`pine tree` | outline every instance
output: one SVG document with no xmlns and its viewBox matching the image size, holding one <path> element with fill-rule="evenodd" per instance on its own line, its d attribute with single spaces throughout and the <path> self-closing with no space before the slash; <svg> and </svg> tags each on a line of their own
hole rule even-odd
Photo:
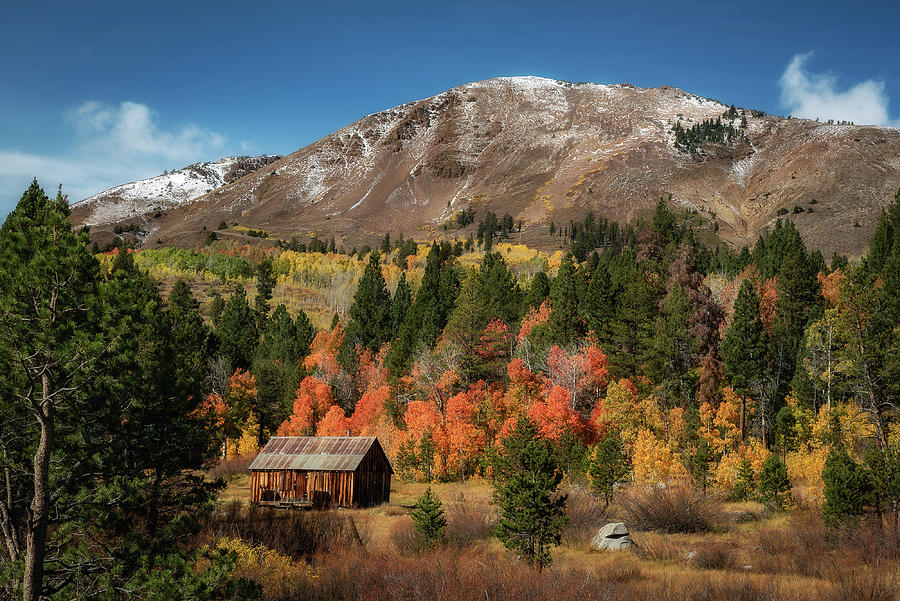
<svg viewBox="0 0 900 601">
<path fill-rule="evenodd" d="M 628 473 L 629 467 L 628 459 L 625 454 L 624 445 L 618 432 L 609 432 L 597 443 L 590 461 L 588 471 L 595 494 L 603 496 L 606 506 L 610 503 L 613 497 L 614 485 Z"/>
<path fill-rule="evenodd" d="M 396 338 L 411 306 L 412 302 L 411 291 L 406 277 L 406 273 L 403 271 L 391 301 L 391 339 Z"/>
<path fill-rule="evenodd" d="M 651 353 L 653 358 L 650 376 L 656 382 L 662 386 L 662 399 L 668 408 L 689 403 L 693 395 L 696 374 L 692 360 L 695 348 L 695 341 L 688 330 L 688 325 L 692 312 L 689 300 L 680 285 L 675 284 L 665 298 L 656 325 L 656 330 L 652 343 Z"/>
<path fill-rule="evenodd" d="M 141 565 L 154 566 L 163 548 L 173 560 L 179 557 L 177 536 L 190 531 L 190 519 L 209 498 L 210 486 L 184 468 L 200 468 L 209 444 L 199 421 L 189 415 L 199 402 L 197 364 L 203 364 L 203 331 L 182 285 L 166 310 L 154 282 L 135 267 L 131 253 L 120 251 L 107 278 L 102 276 L 97 260 L 89 252 L 86 233 L 71 232 L 68 204 L 61 194 L 51 201 L 34 181 L 0 229 L 0 368 L 0 488 L 14 493 L 0 496 L 0 557 L 7 567 L 20 560 L 19 592 L 26 601 L 53 595 L 60 598 L 91 597 L 123 585 Z M 102 552 L 84 540 L 104 541 Z M 187 340 L 200 348 L 177 348 Z M 143 584 L 131 589 L 141 597 Z"/>
<path fill-rule="evenodd" d="M 257 294 L 254 302 L 255 308 L 259 316 L 258 319 L 261 328 L 270 310 L 269 304 L 276 281 L 273 271 L 273 263 L 271 257 L 265 257 L 256 268 L 257 286 Z"/>
<path fill-rule="evenodd" d="M 774 453 L 769 455 L 763 463 L 760 475 L 759 492 L 761 501 L 768 505 L 780 509 L 784 509 L 790 495 L 791 485 L 785 464 Z"/>
<path fill-rule="evenodd" d="M 81 365 L 95 366 L 107 341 L 100 337 L 97 308 L 99 267 L 87 249 L 87 235 L 71 233 L 68 204 L 60 193 L 52 202 L 34 180 L 0 230 L 0 274 L 4 283 L 0 291 L 0 329 L 2 333 L 0 383 L 0 420 L 3 424 L 3 489 L 19 491 L 15 497 L 4 495 L 0 502 L 6 526 L 2 532 L 6 548 L 11 550 L 8 560 L 25 559 L 21 587 L 24 601 L 34 601 L 42 596 L 48 537 L 54 512 L 51 485 L 55 470 L 65 470 L 64 454 L 51 461 L 51 456 L 58 453 L 56 433 L 79 409 L 78 391 L 86 384 L 81 378 L 88 373 Z M 21 529 L 21 536 L 12 536 L 8 528 Z"/>
<path fill-rule="evenodd" d="M 837 445 L 832 447 L 827 457 L 822 473 L 825 499 L 822 508 L 824 520 L 831 525 L 836 525 L 852 522 L 860 517 L 866 504 L 870 499 L 872 488 L 871 482 L 864 468 L 850 457 L 841 446 Z"/>
<path fill-rule="evenodd" d="M 797 359 L 806 326 L 813 311 L 818 313 L 821 297 L 817 280 L 817 273 L 811 264 L 800 241 L 797 247 L 789 249 L 777 274 L 777 289 L 776 316 L 772 329 L 769 352 L 771 360 L 774 381 L 772 386 L 777 399 L 784 398 L 795 372 Z"/>
<path fill-rule="evenodd" d="M 612 338 L 611 325 L 615 315 L 615 304 L 616 292 L 609 271 L 610 264 L 608 255 L 604 254 L 598 261 L 594 269 L 585 294 L 584 300 L 579 306 L 579 311 L 586 325 L 587 331 L 593 333 L 601 345 L 608 345 Z"/>
<path fill-rule="evenodd" d="M 755 488 L 754 479 L 754 472 L 751 463 L 747 458 L 743 458 L 738 466 L 735 485 L 731 497 L 733 501 L 743 501 L 748 499 Z"/>
<path fill-rule="evenodd" d="M 550 285 L 545 271 L 538 271 L 533 277 L 523 301 L 523 309 L 521 313 L 525 315 L 530 307 L 536 309 L 549 297 Z"/>
<path fill-rule="evenodd" d="M 438 497 L 434 494 L 429 486 L 423 495 L 419 497 L 410 515 L 415 523 L 415 527 L 422 537 L 425 546 L 433 547 L 444 539 L 444 529 L 446 525 L 442 503 Z"/>
<path fill-rule="evenodd" d="M 221 351 L 229 360 L 232 367 L 246 369 L 250 367 L 256 349 L 258 336 L 256 316 L 248 303 L 245 289 L 242 285 L 238 285 L 235 291 L 226 303 L 216 333 L 219 339 Z"/>
<path fill-rule="evenodd" d="M 633 252 L 629 251 L 616 258 L 610 269 L 612 285 L 622 291 L 617 294 L 615 304 L 616 310 L 614 319 L 610 325 L 611 341 L 608 347 L 611 363 L 616 372 L 624 376 L 631 376 L 637 373 L 639 368 L 645 361 L 654 331 L 655 318 L 658 312 L 658 295 L 661 291 L 659 284 L 640 266 L 636 264 Z"/>
<path fill-rule="evenodd" d="M 225 301 L 217 289 L 213 294 L 212 300 L 209 307 L 209 314 L 214 326 L 218 327 L 225 305 Z"/>
<path fill-rule="evenodd" d="M 497 536 L 506 547 L 516 552 L 525 560 L 540 569 L 550 564 L 550 547 L 560 543 L 562 528 L 568 519 L 564 509 L 567 496 L 556 493 L 562 478 L 562 472 L 556 464 L 551 448 L 547 441 L 538 437 L 535 424 L 526 417 L 520 417 L 514 430 L 502 442 L 502 449 L 495 459 L 494 500 L 498 507 L 498 519 L 495 531 Z"/>
<path fill-rule="evenodd" d="M 727 330 L 722 343 L 722 354 L 725 371 L 735 391 L 742 397 L 750 396 L 755 399 L 759 399 L 766 368 L 766 354 L 765 334 L 759 314 L 759 300 L 749 280 L 743 280 L 734 307 L 734 314 L 731 326 Z M 742 406 L 742 437 L 745 427 L 743 419 L 745 410 Z"/>
<path fill-rule="evenodd" d="M 422 347 L 431 348 L 444 328 L 459 292 L 459 277 L 454 263 L 450 245 L 446 243 L 441 245 L 433 243 L 427 256 L 425 271 L 420 287 L 386 359 L 386 364 L 395 375 L 408 369 L 417 350 Z"/>
<path fill-rule="evenodd" d="M 553 280 L 550 291 L 551 310 L 547 325 L 551 342 L 567 344 L 577 339 L 581 331 L 577 305 L 576 276 L 572 253 L 567 253 L 561 262 L 557 275 Z"/>
<path fill-rule="evenodd" d="M 174 355 L 171 375 L 181 389 L 178 393 L 179 397 L 200 399 L 202 393 L 213 343 L 213 336 L 209 327 L 205 324 L 199 311 L 199 302 L 195 299 L 186 283 L 179 278 L 168 298 L 166 316 L 166 323 L 169 330 Z"/>
<path fill-rule="evenodd" d="M 348 326 L 346 342 L 352 345 L 358 343 L 376 354 L 383 343 L 390 341 L 392 328 L 391 315 L 391 298 L 383 276 L 378 253 L 373 252 L 358 285 L 352 305 L 349 310 L 351 320 Z"/>
<path fill-rule="evenodd" d="M 482 363 L 477 349 L 486 328 L 492 321 L 499 319 L 508 326 L 513 326 L 517 320 L 522 302 L 522 295 L 515 278 L 503 259 L 498 253 L 486 253 L 479 270 L 470 274 L 461 287 L 460 292 L 444 331 L 444 336 L 460 345 L 464 354 L 465 370 L 471 381 L 480 378 L 490 378 L 490 367 Z"/>
</svg>

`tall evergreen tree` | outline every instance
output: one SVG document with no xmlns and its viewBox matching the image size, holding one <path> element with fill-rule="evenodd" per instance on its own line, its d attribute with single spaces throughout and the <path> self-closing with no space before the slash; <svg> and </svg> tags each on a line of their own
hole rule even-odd
<svg viewBox="0 0 900 601">
<path fill-rule="evenodd" d="M 661 287 L 656 280 L 635 263 L 635 255 L 630 251 L 616 258 L 610 271 L 613 286 L 622 289 L 616 298 L 616 314 L 611 326 L 612 342 L 609 346 L 610 362 L 615 372 L 622 377 L 635 376 L 647 358 L 647 354 L 654 331 L 655 318 L 658 311 L 658 300 Z"/>
<path fill-rule="evenodd" d="M 392 328 L 391 317 L 391 297 L 386 285 L 382 272 L 379 253 L 372 252 L 362 277 L 359 282 L 349 313 L 351 320 L 348 326 L 346 342 L 352 345 L 358 344 L 376 354 L 383 343 L 390 341 Z"/>
<path fill-rule="evenodd" d="M 538 437 L 536 426 L 526 417 L 520 417 L 514 429 L 502 442 L 502 448 L 495 461 L 494 500 L 498 507 L 498 518 L 495 530 L 497 536 L 506 547 L 516 552 L 529 563 L 542 569 L 551 563 L 550 548 L 560 542 L 562 528 L 568 519 L 565 511 L 566 495 L 560 495 L 557 491 L 562 478 L 562 470 L 556 465 L 552 449 L 546 440 Z"/>
<path fill-rule="evenodd" d="M 726 332 L 722 344 L 722 354 L 725 372 L 733 388 L 742 398 L 748 396 L 756 399 L 760 398 L 766 374 L 766 347 L 765 334 L 759 314 L 759 300 L 749 280 L 743 280 L 734 305 L 734 313 L 732 323 Z M 746 427 L 746 408 L 741 404 L 741 425 L 742 437 Z"/>
<path fill-rule="evenodd" d="M 444 538 L 444 530 L 446 523 L 442 504 L 440 500 L 432 491 L 429 486 L 423 495 L 419 497 L 413 509 L 410 513 L 415 525 L 426 546 L 431 547 L 435 545 Z"/>
<path fill-rule="evenodd" d="M 52 202 L 34 182 L 0 229 L 0 339 L 0 488 L 7 492 L 0 496 L 0 573 L 14 578 L 12 586 L 25 601 L 54 596 L 60 598 L 89 597 L 103 590 L 116 590 L 142 566 L 156 571 L 161 552 L 174 559 L 173 536 L 186 532 L 190 518 L 208 498 L 209 487 L 183 469 L 198 466 L 208 448 L 200 423 L 188 414 L 200 400 L 189 393 L 196 388 L 195 360 L 174 347 L 183 340 L 194 339 L 191 318 L 177 317 L 175 305 L 166 312 L 153 282 L 136 269 L 129 253 L 121 251 L 106 282 L 87 246 L 87 235 L 71 233 L 68 204 L 60 194 Z M 23 560 L 20 577 L 12 564 Z"/>
<path fill-rule="evenodd" d="M 245 288 L 239 284 L 225 305 L 216 333 L 219 340 L 222 353 L 229 359 L 232 368 L 249 369 L 256 349 L 258 337 L 256 316 L 248 303 Z"/>
<path fill-rule="evenodd" d="M 269 301 L 271 300 L 276 280 L 273 268 L 273 263 L 271 257 L 266 257 L 256 266 L 257 290 L 257 294 L 254 302 L 254 306 L 259 316 L 259 322 L 262 326 L 270 310 Z"/>
<path fill-rule="evenodd" d="M 427 256 L 425 271 L 421 285 L 401 327 L 399 333 L 386 358 L 386 363 L 393 373 L 397 374 L 409 368 L 416 350 L 421 346 L 432 347 L 444 328 L 459 291 L 459 277 L 454 263 L 450 245 L 433 243 Z"/>
<path fill-rule="evenodd" d="M 804 332 L 811 316 L 820 317 L 817 274 L 803 248 L 801 240 L 798 246 L 792 248 L 784 258 L 777 276 L 777 287 L 776 316 L 773 326 L 769 352 L 772 365 L 772 370 L 774 398 L 781 399 L 787 394 L 790 382 L 793 378 Z"/>
<path fill-rule="evenodd" d="M 593 272 L 583 301 L 579 306 L 579 311 L 586 325 L 586 329 L 597 337 L 599 343 L 604 346 L 608 346 L 612 338 L 611 326 L 615 315 L 615 303 L 617 291 L 613 284 L 609 271 L 610 266 L 609 257 L 606 253 L 600 258 Z"/>
<path fill-rule="evenodd" d="M 527 313 L 529 308 L 537 308 L 549 297 L 550 287 L 546 272 L 542 270 L 537 273 L 533 276 L 527 292 L 524 296 L 522 314 Z"/>
<path fill-rule="evenodd" d="M 556 276 L 553 280 L 550 291 L 551 310 L 547 325 L 551 342 L 566 344 L 576 339 L 581 332 L 577 303 L 576 270 L 571 253 L 567 253 L 563 258 Z"/>
<path fill-rule="evenodd" d="M 650 376 L 652 380 L 662 385 L 662 393 L 664 402 L 669 408 L 680 405 L 687 406 L 692 398 L 696 379 L 696 374 L 692 360 L 694 354 L 696 341 L 689 332 L 688 325 L 692 312 L 688 297 L 679 285 L 674 285 L 666 297 L 656 321 L 656 331 L 652 342 Z"/>
<path fill-rule="evenodd" d="M 402 272 L 391 302 L 391 339 L 396 338 L 411 306 L 412 300 L 411 290 L 406 277 L 406 273 Z"/>
</svg>

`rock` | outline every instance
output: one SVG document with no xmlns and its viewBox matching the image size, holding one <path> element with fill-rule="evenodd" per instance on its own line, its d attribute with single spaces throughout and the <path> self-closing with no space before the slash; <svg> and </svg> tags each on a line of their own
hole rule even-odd
<svg viewBox="0 0 900 601">
<path fill-rule="evenodd" d="M 617 522 L 607 524 L 598 530 L 597 534 L 591 540 L 591 548 L 595 550 L 619 550 L 629 548 L 632 544 L 630 536 L 624 523 Z"/>
</svg>

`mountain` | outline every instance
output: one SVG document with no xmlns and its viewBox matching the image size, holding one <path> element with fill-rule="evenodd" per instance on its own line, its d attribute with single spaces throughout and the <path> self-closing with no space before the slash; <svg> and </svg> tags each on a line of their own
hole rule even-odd
<svg viewBox="0 0 900 601">
<path fill-rule="evenodd" d="M 133 220 L 157 219 L 162 216 L 162 212 L 190 202 L 209 192 L 233 181 L 283 157 L 266 155 L 255 157 L 227 157 L 214 162 L 201 162 L 151 178 L 116 186 L 73 204 L 72 211 L 78 223 L 91 226 L 99 226 L 129 223 Z"/>
<path fill-rule="evenodd" d="M 523 225 L 519 239 L 535 246 L 559 246 L 548 234 L 551 221 L 563 225 L 590 212 L 622 223 L 648 214 L 659 198 L 700 213 L 711 244 L 720 239 L 736 245 L 750 243 L 780 216 L 794 221 L 808 243 L 829 257 L 833 251 L 857 256 L 864 248 L 880 212 L 900 186 L 900 130 L 868 126 L 824 124 L 808 120 L 774 117 L 752 110 L 732 110 L 726 105 L 669 86 L 647 89 L 627 85 L 576 84 L 535 77 L 511 77 L 466 84 L 429 98 L 375 113 L 232 182 L 171 196 L 167 210 L 156 209 L 169 193 L 156 187 L 153 198 L 141 190 L 128 197 L 107 192 L 73 206 L 73 220 L 97 224 L 138 223 L 156 243 L 195 245 L 203 239 L 202 227 L 213 228 L 222 220 L 265 231 L 276 237 L 335 236 L 340 247 L 373 242 L 387 232 L 424 239 L 439 236 L 456 212 L 471 207 L 479 220 L 487 211 L 509 214 Z M 461 232 L 452 228 L 448 235 L 467 236 L 474 224 Z"/>
</svg>

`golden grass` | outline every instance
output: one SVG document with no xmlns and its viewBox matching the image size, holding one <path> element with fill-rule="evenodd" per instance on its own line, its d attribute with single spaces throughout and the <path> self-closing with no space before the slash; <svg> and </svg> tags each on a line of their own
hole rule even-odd
<svg viewBox="0 0 900 601">
<path fill-rule="evenodd" d="M 631 531 L 635 546 L 629 551 L 591 552 L 585 540 L 571 540 L 553 550 L 554 570 L 602 574 L 609 580 L 652 588 L 670 586 L 687 590 L 701 578 L 712 586 L 734 586 L 734 582 L 745 582 L 750 586 L 775 587 L 785 598 L 808 599 L 811 595 L 830 600 L 842 584 L 835 570 L 852 568 L 870 575 L 881 574 L 888 578 L 897 573 L 900 564 L 893 555 L 875 565 L 837 549 L 832 552 L 835 569 L 825 569 L 829 560 L 815 557 L 798 558 L 797 542 L 810 528 L 807 521 L 817 519 L 815 513 L 769 513 L 758 502 L 724 503 L 721 518 L 710 532 L 685 534 L 667 534 Z M 392 528 L 408 518 L 410 509 L 429 486 L 445 505 L 446 510 L 461 499 L 489 510 L 492 489 L 488 483 L 478 480 L 461 483 L 412 483 L 393 478 L 390 503 L 370 509 L 339 510 L 351 515 L 368 542 L 367 547 L 372 553 L 395 557 L 398 553 L 391 539 Z M 249 495 L 249 478 L 245 475 L 232 478 L 222 496 L 222 500 L 247 502 Z M 509 556 L 499 541 L 493 537 L 475 542 L 465 553 Z M 763 536 L 781 537 L 790 542 L 773 556 L 759 546 Z M 598 511 L 596 526 L 622 519 L 622 509 L 613 503 L 604 513 Z M 804 569 L 803 561 L 817 562 L 817 568 Z"/>
</svg>

